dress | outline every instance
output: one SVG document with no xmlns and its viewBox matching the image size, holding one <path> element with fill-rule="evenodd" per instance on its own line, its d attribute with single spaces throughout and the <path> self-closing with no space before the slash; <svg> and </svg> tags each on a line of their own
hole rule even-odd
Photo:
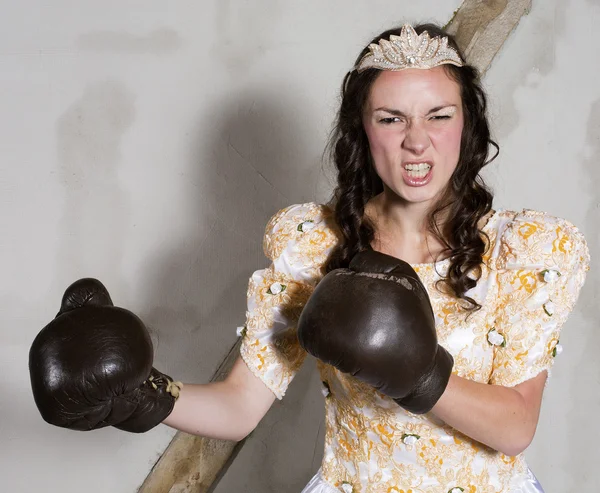
<svg viewBox="0 0 600 493">
<path fill-rule="evenodd" d="M 454 357 L 453 373 L 478 382 L 508 386 L 519 384 L 550 368 L 562 348 L 558 343 L 560 330 L 577 299 L 589 266 L 589 253 L 583 235 L 568 221 L 528 209 L 520 212 L 498 210 L 488 221 L 483 230 L 490 239 L 480 280 L 467 294 L 482 305 L 482 309 L 466 317 L 457 300 L 437 290 L 435 284 L 448 268 L 449 261 L 413 265 L 429 294 L 435 315 L 438 340 Z M 399 407 L 393 400 L 351 376 L 317 360 L 323 387 L 326 418 L 325 448 L 322 466 L 302 493 L 533 493 L 542 491 L 521 454 L 511 458 L 465 436 L 431 414 L 414 415 Z M 267 226 L 264 241 L 265 254 L 272 260 L 271 266 L 253 273 L 248 286 L 248 307 L 240 352 L 248 367 L 280 400 L 307 355 L 297 340 L 296 325 L 303 306 L 322 276 L 324 263 L 339 239 L 330 209 L 323 205 L 309 203 L 290 206 L 274 215 Z"/>
</svg>

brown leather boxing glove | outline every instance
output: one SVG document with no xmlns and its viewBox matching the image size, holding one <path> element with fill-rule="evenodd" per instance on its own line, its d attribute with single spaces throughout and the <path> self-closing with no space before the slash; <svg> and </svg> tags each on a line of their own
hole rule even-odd
<svg viewBox="0 0 600 493">
<path fill-rule="evenodd" d="M 368 249 L 356 255 L 347 269 L 338 269 L 330 272 L 321 280 L 302 311 L 298 325 L 298 335 L 301 345 L 313 356 L 371 385 L 410 412 L 420 414 L 430 411 L 445 390 L 453 367 L 453 358 L 437 341 L 434 316 L 428 295 L 417 274 L 408 263 L 393 257 Z"/>
<path fill-rule="evenodd" d="M 59 313 L 35 338 L 29 351 L 29 367 L 33 396 L 43 419 L 56 426 L 85 431 L 111 426 L 130 432 L 145 432 L 162 422 L 171 412 L 182 385 L 153 368 L 153 345 L 144 323 L 130 311 L 114 306 L 106 288 L 97 279 L 85 278 L 74 282 L 65 292 Z"/>
</svg>

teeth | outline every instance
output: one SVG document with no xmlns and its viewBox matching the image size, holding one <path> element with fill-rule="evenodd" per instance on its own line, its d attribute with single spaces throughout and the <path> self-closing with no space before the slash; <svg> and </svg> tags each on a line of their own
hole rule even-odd
<svg viewBox="0 0 600 493">
<path fill-rule="evenodd" d="M 427 171 L 432 167 L 428 164 L 426 163 L 421 163 L 417 164 L 406 164 L 404 168 L 408 171 Z"/>
<path fill-rule="evenodd" d="M 424 178 L 428 173 L 431 168 L 431 165 L 424 163 L 420 163 L 418 164 L 409 164 L 405 165 L 405 168 L 409 177 L 414 178 Z"/>
</svg>

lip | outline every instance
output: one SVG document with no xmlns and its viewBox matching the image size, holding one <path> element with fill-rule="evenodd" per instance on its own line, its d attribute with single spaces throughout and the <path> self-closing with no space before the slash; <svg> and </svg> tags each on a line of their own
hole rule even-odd
<svg viewBox="0 0 600 493">
<path fill-rule="evenodd" d="M 432 162 L 427 160 L 418 160 L 412 161 L 413 160 L 402 163 L 402 176 L 405 184 L 411 187 L 421 187 L 427 185 L 432 179 L 434 166 Z M 431 167 L 429 171 L 425 177 L 421 178 L 414 178 L 409 176 L 407 171 L 405 167 L 406 164 L 420 164 L 425 163 L 430 165 Z"/>
</svg>

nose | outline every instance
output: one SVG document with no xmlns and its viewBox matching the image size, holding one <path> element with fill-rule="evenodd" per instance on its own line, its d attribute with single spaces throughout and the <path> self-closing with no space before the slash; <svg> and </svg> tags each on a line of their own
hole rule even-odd
<svg viewBox="0 0 600 493">
<path fill-rule="evenodd" d="M 430 140 L 425 125 L 421 122 L 413 119 L 407 127 L 404 140 L 403 139 L 402 148 L 412 152 L 416 155 L 421 155 L 430 146 Z"/>
</svg>

